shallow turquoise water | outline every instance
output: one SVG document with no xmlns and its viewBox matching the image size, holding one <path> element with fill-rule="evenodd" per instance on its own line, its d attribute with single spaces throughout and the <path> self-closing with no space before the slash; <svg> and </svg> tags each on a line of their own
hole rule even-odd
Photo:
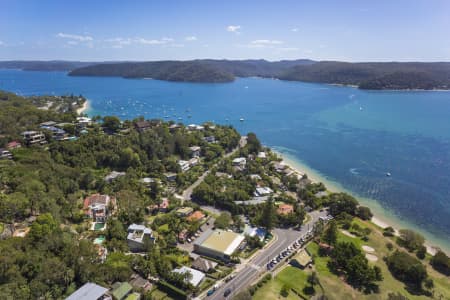
<svg viewBox="0 0 450 300">
<path fill-rule="evenodd" d="M 209 121 L 234 125 L 241 133 L 255 132 L 266 145 L 273 146 L 296 157 L 322 174 L 330 181 L 335 181 L 358 195 L 375 199 L 385 208 L 390 210 L 399 218 L 437 237 L 443 246 L 448 246 L 450 239 L 450 92 L 432 92 L 364 91 L 352 88 L 254 78 L 239 79 L 232 83 L 222 84 L 204 84 L 178 83 L 150 80 L 133 80 L 118 78 L 70 77 L 61 72 L 24 72 L 16 70 L 0 70 L 0 88 L 26 95 L 37 94 L 82 94 L 91 100 L 90 115 L 117 115 L 122 118 L 132 118 L 143 115 L 148 118 L 164 118 L 183 121 L 188 124 Z M 387 177 L 386 172 L 390 172 L 393 176 Z"/>
</svg>

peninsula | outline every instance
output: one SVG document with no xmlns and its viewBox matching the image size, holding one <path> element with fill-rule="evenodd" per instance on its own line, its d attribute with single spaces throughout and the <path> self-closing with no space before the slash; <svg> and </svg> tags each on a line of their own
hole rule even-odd
<svg viewBox="0 0 450 300">
<path fill-rule="evenodd" d="M 371 62 L 353 63 L 333 61 L 315 61 L 306 59 L 274 61 L 258 60 L 227 60 L 199 59 L 201 60 L 181 61 L 123 62 L 70 62 L 58 61 L 6 61 L 0 62 L 0 68 L 19 68 L 25 70 L 60 70 L 69 71 L 68 76 L 115 76 L 127 78 L 149 78 L 161 80 L 184 82 L 222 83 L 234 81 L 236 77 L 249 77 L 256 76 L 284 80 L 347 85 L 356 86 L 361 89 L 376 90 L 450 90 L 450 62 L 435 62 L 431 63 L 419 62 Z"/>
</svg>

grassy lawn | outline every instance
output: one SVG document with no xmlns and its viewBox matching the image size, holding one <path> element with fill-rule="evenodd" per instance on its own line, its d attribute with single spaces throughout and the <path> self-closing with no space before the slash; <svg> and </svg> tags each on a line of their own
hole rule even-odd
<svg viewBox="0 0 450 300">
<path fill-rule="evenodd" d="M 290 287 L 295 286 L 296 290 L 302 289 L 307 276 L 304 272 L 299 269 L 289 266 L 283 270 L 273 279 L 268 282 L 256 291 L 257 292 L 253 295 L 253 299 L 258 300 L 269 300 L 276 299 L 291 300 L 295 300 L 302 299 L 294 293 L 291 290 L 286 298 L 280 295 L 280 292 L 284 284 L 288 283 Z"/>
<path fill-rule="evenodd" d="M 333 274 L 328 270 L 327 263 L 330 258 L 317 256 L 318 249 L 318 245 L 314 243 L 310 243 L 307 247 L 308 251 L 315 257 L 315 263 L 314 267 L 329 299 L 387 299 L 387 295 L 391 292 L 399 292 L 407 297 L 411 300 L 416 299 L 429 299 L 425 296 L 419 296 L 410 294 L 405 288 L 404 284 L 393 277 L 384 262 L 383 257 L 392 253 L 386 248 L 386 243 L 390 241 L 394 246 L 394 251 L 397 246 L 394 241 L 383 236 L 381 231 L 378 227 L 371 223 L 355 219 L 354 222 L 361 226 L 370 228 L 372 231 L 367 242 L 357 237 L 353 238 L 345 235 L 339 231 L 338 237 L 338 241 L 347 241 L 352 242 L 359 246 L 367 245 L 375 249 L 374 255 L 378 256 L 378 261 L 370 263 L 381 267 L 384 280 L 379 283 L 380 289 L 380 294 L 374 294 L 366 295 L 354 289 L 348 285 L 340 278 Z M 434 281 L 436 295 L 442 294 L 444 299 L 450 299 L 450 288 L 448 278 L 435 271 L 428 265 L 427 261 L 423 261 L 424 265 L 427 265 L 427 272 Z"/>
<path fill-rule="evenodd" d="M 162 291 L 158 289 L 156 289 L 151 292 L 151 299 L 158 300 L 171 300 L 174 299 L 169 296 L 169 295 Z"/>
<path fill-rule="evenodd" d="M 405 289 L 405 285 L 393 277 L 382 258 L 389 255 L 392 252 L 386 247 L 386 243 L 390 242 L 394 245 L 394 249 L 400 249 L 395 243 L 394 239 L 384 237 L 380 228 L 369 222 L 356 219 L 353 221 L 363 228 L 369 228 L 373 231 L 368 236 L 368 241 L 364 241 L 358 237 L 353 238 L 343 234 L 339 230 L 338 237 L 338 241 L 343 241 L 355 243 L 359 247 L 366 245 L 376 250 L 371 254 L 377 255 L 378 261 L 368 263 L 379 266 L 381 268 L 384 279 L 379 283 L 380 293 L 367 295 L 351 287 L 341 278 L 329 271 L 327 264 L 330 258 L 326 257 L 319 257 L 318 252 L 319 248 L 317 244 L 313 242 L 309 243 L 307 247 L 308 252 L 314 257 L 314 264 L 313 268 L 317 273 L 320 282 L 328 299 L 365 299 L 370 300 L 383 299 L 387 299 L 389 292 L 400 293 L 412 300 L 419 299 L 430 299 L 423 295 L 415 295 L 411 294 Z M 300 299 L 292 290 L 286 298 L 280 295 L 281 288 L 285 285 L 297 291 L 306 298 L 309 298 L 303 293 L 303 288 L 308 285 L 306 282 L 308 274 L 313 271 L 309 269 L 303 270 L 289 266 L 278 273 L 273 279 L 257 290 L 252 299 Z M 427 272 L 434 282 L 435 287 L 434 292 L 436 299 L 450 299 L 450 287 L 448 278 L 434 270 L 429 264 L 429 256 L 421 262 L 427 267 Z M 320 294 L 321 288 L 316 285 L 316 292 Z"/>
</svg>

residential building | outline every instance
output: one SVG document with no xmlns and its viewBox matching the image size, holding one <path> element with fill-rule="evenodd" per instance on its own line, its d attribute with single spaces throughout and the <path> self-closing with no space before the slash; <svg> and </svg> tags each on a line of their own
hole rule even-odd
<svg viewBox="0 0 450 300">
<path fill-rule="evenodd" d="M 262 179 L 260 175 L 256 174 L 251 174 L 250 177 L 252 180 L 261 180 Z"/>
<path fill-rule="evenodd" d="M 176 180 L 177 176 L 177 174 L 175 173 L 165 173 L 165 177 L 167 181 L 172 182 Z"/>
<path fill-rule="evenodd" d="M 18 149 L 16 148 L 21 148 L 21 143 L 17 141 L 11 141 L 13 142 L 9 142 L 6 146 L 7 149 L 9 150 Z"/>
<path fill-rule="evenodd" d="M 189 279 L 188 281 L 192 286 L 196 287 L 204 280 L 205 276 L 206 275 L 202 272 L 185 266 L 182 266 L 182 267 L 175 269 L 171 272 L 173 272 L 181 274 L 189 273 L 192 275 Z"/>
<path fill-rule="evenodd" d="M 217 230 L 213 230 L 209 229 L 202 234 L 194 243 L 194 251 L 199 254 L 226 261 L 230 260 L 233 253 L 239 248 L 240 244 L 244 241 L 245 237 L 243 235 L 233 232 L 229 231 Z"/>
<path fill-rule="evenodd" d="M 262 159 L 266 159 L 266 153 L 264 152 L 259 152 L 257 156 L 258 158 Z"/>
<path fill-rule="evenodd" d="M 234 159 L 233 160 L 232 162 L 233 166 L 241 166 L 246 164 L 246 158 L 244 157 L 239 157 Z"/>
<path fill-rule="evenodd" d="M 290 264 L 293 266 L 303 269 L 307 267 L 311 262 L 312 264 L 312 259 L 311 257 L 306 250 L 307 249 L 303 249 L 299 251 L 298 254 L 293 257 L 289 263 Z"/>
<path fill-rule="evenodd" d="M 156 211 L 163 212 L 167 212 L 170 203 L 168 198 L 163 198 L 160 204 L 156 204 L 150 205 L 147 207 L 148 212 L 153 213 L 158 212 Z"/>
<path fill-rule="evenodd" d="M 191 166 L 190 165 L 189 161 L 181 160 L 180 161 L 179 159 L 178 164 L 180 167 L 182 172 L 185 172 L 189 170 Z"/>
<path fill-rule="evenodd" d="M 107 195 L 94 194 L 84 199 L 83 208 L 87 217 L 91 218 L 95 222 L 99 222 L 104 223 L 111 214 L 115 207 L 116 203 L 116 199 Z"/>
<path fill-rule="evenodd" d="M 273 190 L 268 187 L 257 187 L 254 193 L 255 197 L 261 197 L 268 196 L 272 194 L 273 194 Z"/>
<path fill-rule="evenodd" d="M 253 227 L 246 225 L 245 229 L 244 230 L 244 235 L 247 235 L 251 237 L 255 237 L 256 236 L 262 241 L 265 239 L 267 232 L 264 228 L 258 227 Z"/>
<path fill-rule="evenodd" d="M 180 124 L 173 124 L 169 126 L 169 130 L 172 132 L 173 132 L 178 129 L 182 127 L 181 126 Z"/>
<path fill-rule="evenodd" d="M 170 203 L 168 198 L 163 198 L 160 205 L 159 206 L 159 210 L 162 212 L 167 212 L 167 211 L 169 207 Z"/>
<path fill-rule="evenodd" d="M 142 177 L 139 181 L 143 184 L 148 187 L 153 183 L 155 182 L 155 179 L 147 177 L 143 178 Z"/>
<path fill-rule="evenodd" d="M 200 161 L 201 160 L 197 157 L 193 157 L 195 158 L 192 158 L 188 161 L 190 166 L 190 167 L 194 167 L 194 166 L 198 165 L 198 164 Z"/>
<path fill-rule="evenodd" d="M 25 131 L 21 134 L 27 145 L 33 145 L 38 144 L 42 145 L 46 143 L 47 143 L 46 140 L 45 136 L 42 132 L 34 131 Z"/>
<path fill-rule="evenodd" d="M 188 235 L 188 231 L 187 229 L 183 229 L 178 235 L 178 240 L 180 243 L 184 243 L 187 239 Z"/>
<path fill-rule="evenodd" d="M 53 121 L 48 121 L 46 122 L 40 123 L 40 127 L 42 127 L 55 126 L 57 123 Z"/>
<path fill-rule="evenodd" d="M 67 296 L 66 300 L 112 300 L 111 296 L 107 294 L 108 290 L 108 289 L 98 285 L 94 283 L 88 282 L 81 287 L 73 293 L 68 297 Z"/>
<path fill-rule="evenodd" d="M 0 159 L 12 159 L 13 157 L 13 156 L 10 151 L 7 150 L 3 148 L 0 148 Z"/>
<path fill-rule="evenodd" d="M 287 165 L 286 165 L 282 163 L 277 162 L 273 164 L 276 172 L 281 173 L 287 168 Z"/>
<path fill-rule="evenodd" d="M 82 128 L 84 128 L 91 125 L 92 123 L 92 119 L 88 117 L 77 117 L 76 120 L 77 125 Z"/>
<path fill-rule="evenodd" d="M 246 166 L 246 158 L 244 157 L 240 157 L 233 159 L 232 163 L 234 165 L 232 166 L 238 167 L 242 167 L 242 168 Z"/>
<path fill-rule="evenodd" d="M 202 272 L 207 273 L 213 270 L 218 264 L 219 263 L 200 257 L 199 257 L 195 259 L 192 264 L 191 267 Z"/>
<path fill-rule="evenodd" d="M 202 211 L 198 210 L 191 214 L 185 219 L 190 222 L 194 222 L 199 221 L 205 218 L 205 214 Z"/>
<path fill-rule="evenodd" d="M 208 136 L 203 138 L 205 142 L 206 141 L 208 143 L 215 143 L 215 141 L 216 141 L 214 136 Z"/>
<path fill-rule="evenodd" d="M 191 152 L 191 156 L 192 158 L 199 157 L 200 157 L 201 153 L 201 147 L 197 146 L 193 146 L 189 147 L 189 148 Z"/>
<path fill-rule="evenodd" d="M 131 286 L 135 289 L 139 291 L 143 291 L 145 293 L 151 290 L 152 288 L 152 282 L 151 284 L 149 280 L 143 278 L 139 275 L 135 273 L 131 276 L 131 280 L 129 282 Z"/>
<path fill-rule="evenodd" d="M 192 207 L 181 207 L 176 210 L 177 215 L 180 217 L 186 217 L 192 214 L 194 210 L 193 209 Z"/>
<path fill-rule="evenodd" d="M 191 124 L 187 126 L 187 129 L 192 131 L 195 130 L 201 131 L 204 130 L 204 126 L 193 124 Z"/>
<path fill-rule="evenodd" d="M 139 132 L 141 133 L 146 131 L 152 128 L 152 123 L 148 121 L 142 120 L 144 121 L 138 121 L 134 123 L 135 129 Z"/>
<path fill-rule="evenodd" d="M 144 226 L 145 225 L 132 224 L 127 229 L 128 234 L 127 237 L 127 242 L 129 247 L 132 252 L 138 252 L 145 251 L 147 243 L 154 243 L 155 239 L 151 229 Z"/>
<path fill-rule="evenodd" d="M 133 293 L 133 289 L 131 285 L 127 282 L 117 282 L 113 284 L 111 292 L 110 292 L 113 297 L 114 300 L 123 300 L 127 298 L 127 296 L 128 296 Z"/>
<path fill-rule="evenodd" d="M 109 183 L 110 183 L 115 179 L 121 176 L 127 175 L 126 174 L 125 172 L 121 172 L 114 171 L 110 172 L 107 176 L 105 176 L 104 180 Z"/>
<path fill-rule="evenodd" d="M 62 129 L 58 128 L 54 126 L 51 126 L 41 125 L 40 128 L 46 130 L 50 131 L 52 133 L 52 137 L 56 140 L 63 140 L 65 137 L 66 136 L 66 132 Z"/>
<path fill-rule="evenodd" d="M 278 206 L 277 213 L 280 215 L 286 215 L 294 212 L 294 208 L 293 205 L 289 204 L 281 204 Z"/>
</svg>

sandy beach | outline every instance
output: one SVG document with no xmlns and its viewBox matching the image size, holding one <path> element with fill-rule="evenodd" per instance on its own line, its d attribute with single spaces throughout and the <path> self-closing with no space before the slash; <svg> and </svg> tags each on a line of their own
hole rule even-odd
<svg viewBox="0 0 450 300">
<path fill-rule="evenodd" d="M 393 214 L 384 210 L 379 203 L 372 199 L 362 198 L 354 195 L 362 205 L 366 205 L 370 208 L 373 214 L 371 222 L 381 228 L 393 227 L 397 236 L 400 229 L 408 229 L 417 230 L 417 228 L 410 226 L 404 222 L 397 222 L 394 218 Z M 323 182 L 329 191 L 334 192 L 345 192 L 351 194 L 352 193 L 339 184 L 328 180 L 321 175 L 321 174 L 300 162 L 291 156 L 272 149 L 272 151 L 282 158 L 282 162 L 287 165 L 295 171 L 302 174 L 305 173 L 312 182 Z M 431 242 L 428 236 L 422 232 L 419 232 L 426 238 L 424 245 L 426 246 L 428 254 L 434 255 L 437 251 L 437 249 L 441 249 L 448 254 L 449 250 L 444 247 L 436 247 L 437 243 Z"/>
<path fill-rule="evenodd" d="M 89 102 L 87 99 L 83 104 L 83 106 L 77 109 L 77 114 L 79 115 L 85 112 L 89 107 Z"/>
</svg>

